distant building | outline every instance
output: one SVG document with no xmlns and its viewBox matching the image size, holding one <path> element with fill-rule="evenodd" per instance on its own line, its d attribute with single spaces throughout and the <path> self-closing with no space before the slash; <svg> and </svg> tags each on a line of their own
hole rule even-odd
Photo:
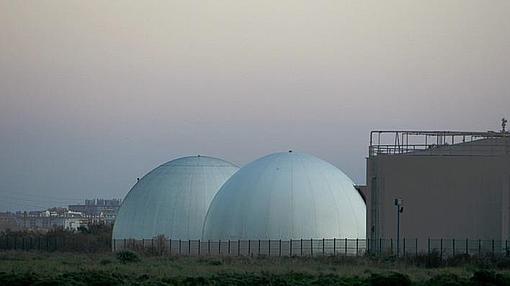
<svg viewBox="0 0 510 286">
<path fill-rule="evenodd" d="M 81 205 L 68 205 L 69 211 L 78 212 L 82 214 L 86 217 L 92 220 L 92 222 L 101 222 L 112 223 L 115 218 L 122 201 L 119 199 L 92 199 L 88 200 L 85 200 L 85 204 Z"/>
</svg>

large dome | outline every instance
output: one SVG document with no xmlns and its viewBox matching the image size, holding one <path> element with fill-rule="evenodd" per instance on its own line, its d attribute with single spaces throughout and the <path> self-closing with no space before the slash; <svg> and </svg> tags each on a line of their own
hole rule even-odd
<svg viewBox="0 0 510 286">
<path fill-rule="evenodd" d="M 330 164 L 311 155 L 293 152 L 270 154 L 243 167 L 224 184 L 211 203 L 204 225 L 203 239 L 220 240 L 297 239 L 322 238 L 365 238 L 366 210 L 365 203 L 352 182 L 342 171 Z"/>
<path fill-rule="evenodd" d="M 201 238 L 204 219 L 211 201 L 224 182 L 238 170 L 237 166 L 220 159 L 202 156 L 192 156 L 178 159 L 168 162 L 156 168 L 139 180 L 126 196 L 119 210 L 113 229 L 113 239 L 146 239 L 161 235 L 174 239 L 193 240 Z"/>
</svg>

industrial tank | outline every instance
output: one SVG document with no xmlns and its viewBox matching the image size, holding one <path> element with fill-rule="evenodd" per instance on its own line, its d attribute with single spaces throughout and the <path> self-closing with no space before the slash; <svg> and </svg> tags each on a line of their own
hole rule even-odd
<svg viewBox="0 0 510 286">
<path fill-rule="evenodd" d="M 227 179 L 238 170 L 238 167 L 224 160 L 203 156 L 189 156 L 168 162 L 154 169 L 137 182 L 124 199 L 115 221 L 113 231 L 113 239 L 149 239 L 159 235 L 163 235 L 172 239 L 192 240 L 201 238 L 203 222 L 210 203 L 216 193 Z"/>
<path fill-rule="evenodd" d="M 268 155 L 248 164 L 233 175 L 221 188 L 212 201 L 204 225 L 203 240 L 246 240 L 271 239 L 278 240 L 321 238 L 365 238 L 366 210 L 364 201 L 354 186 L 353 182 L 344 173 L 334 166 L 309 154 L 293 152 L 285 152 Z"/>
</svg>

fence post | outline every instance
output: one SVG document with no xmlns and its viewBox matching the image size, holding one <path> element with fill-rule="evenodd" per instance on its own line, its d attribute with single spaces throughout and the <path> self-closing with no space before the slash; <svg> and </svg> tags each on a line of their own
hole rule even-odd
<svg viewBox="0 0 510 286">
<path fill-rule="evenodd" d="M 291 258 L 292 256 L 292 239 L 290 239 L 289 252 Z"/>
<path fill-rule="evenodd" d="M 508 256 L 509 254 L 508 247 L 508 240 L 505 240 L 505 256 L 509 257 Z"/>
<path fill-rule="evenodd" d="M 454 257 L 456 254 L 455 247 L 456 249 L 455 244 L 455 239 L 452 239 L 452 247 L 453 245 L 452 250 L 453 248 L 452 253 Z"/>
<path fill-rule="evenodd" d="M 201 254 L 201 241 L 199 238 L 198 243 L 198 256 L 202 255 Z"/>
<path fill-rule="evenodd" d="M 268 256 L 271 256 L 271 241 L 269 238 L 268 243 Z"/>
<path fill-rule="evenodd" d="M 440 256 L 442 260 L 443 254 L 443 240 L 441 237 L 440 242 Z"/>
<path fill-rule="evenodd" d="M 418 254 L 418 238 L 416 238 L 415 243 L 415 255 L 417 258 Z"/>
<path fill-rule="evenodd" d="M 379 254 L 382 254 L 382 238 L 380 238 L 379 241 Z"/>
<path fill-rule="evenodd" d="M 390 252 L 393 256 L 394 249 L 393 248 L 393 240 L 391 237 L 390 242 Z"/>
<path fill-rule="evenodd" d="M 172 240 L 170 237 L 169 242 L 169 255 L 173 254 L 172 253 Z"/>
<path fill-rule="evenodd" d="M 431 245 L 430 238 L 428 238 L 428 256 L 430 256 L 431 252 Z"/>
<path fill-rule="evenodd" d="M 336 238 L 334 238 L 333 241 L 333 249 L 334 251 L 333 252 L 335 256 L 336 254 Z"/>
<path fill-rule="evenodd" d="M 231 244 L 229 239 L 228 241 L 228 251 L 227 252 L 229 256 L 231 252 Z"/>
<path fill-rule="evenodd" d="M 303 239 L 301 239 L 300 242 L 300 252 L 302 253 L 300 253 L 302 257 L 303 255 Z"/>
<path fill-rule="evenodd" d="M 347 256 L 348 251 L 347 250 L 348 240 L 349 239 L 345 238 L 345 256 Z"/>
<path fill-rule="evenodd" d="M 478 243 L 478 255 L 481 256 L 481 241 L 479 238 Z"/>
<path fill-rule="evenodd" d="M 251 240 L 248 240 L 248 255 L 251 256 Z"/>
<path fill-rule="evenodd" d="M 123 244 L 123 250 L 126 250 L 127 245 L 127 241 L 125 237 L 124 239 L 124 244 L 123 242 L 124 246 Z"/>
<path fill-rule="evenodd" d="M 240 239 L 238 239 L 237 247 L 238 245 L 237 249 L 238 247 L 237 254 L 239 257 L 240 255 Z"/>
<path fill-rule="evenodd" d="M 358 256 L 359 250 L 359 240 L 360 239 L 356 238 L 356 256 Z"/>
<path fill-rule="evenodd" d="M 258 243 L 258 256 L 260 256 L 261 246 L 261 242 L 259 238 Z"/>
<path fill-rule="evenodd" d="M 189 240 L 188 241 L 188 255 L 191 255 L 191 242 L 193 241 Z"/>
<path fill-rule="evenodd" d="M 403 257 L 407 256 L 406 255 L 406 240 L 404 236 L 403 241 L 403 250 L 402 248 Z"/>
<path fill-rule="evenodd" d="M 325 240 L 323 237 L 322 242 L 322 253 L 324 257 L 325 254 Z"/>
<path fill-rule="evenodd" d="M 279 243 L 279 256 L 281 257 L 282 242 L 280 238 Z"/>
<path fill-rule="evenodd" d="M 221 255 L 221 240 L 219 240 L 218 243 L 218 255 Z"/>
<path fill-rule="evenodd" d="M 210 255 L 210 241 L 209 239 L 207 243 L 208 247 L 208 255 Z"/>
<path fill-rule="evenodd" d="M 495 243 L 493 239 L 492 241 L 492 256 L 494 256 L 495 252 Z"/>
<path fill-rule="evenodd" d="M 311 256 L 313 256 L 313 239 L 310 239 L 311 252 Z"/>
<path fill-rule="evenodd" d="M 178 255 L 181 255 L 181 252 L 182 242 L 180 238 L 178 241 Z"/>
<path fill-rule="evenodd" d="M 469 253 L 469 240 L 470 239 L 466 238 L 466 253 L 464 254 L 468 255 Z"/>
</svg>

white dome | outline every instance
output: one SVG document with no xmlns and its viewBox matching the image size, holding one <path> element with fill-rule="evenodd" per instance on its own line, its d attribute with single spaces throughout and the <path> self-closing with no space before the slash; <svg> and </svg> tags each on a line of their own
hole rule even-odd
<svg viewBox="0 0 510 286">
<path fill-rule="evenodd" d="M 324 238 L 365 238 L 366 208 L 364 201 L 354 186 L 353 182 L 340 170 L 327 162 L 307 154 L 290 152 L 272 154 L 257 160 L 243 167 L 224 184 L 214 198 L 208 211 L 203 230 L 203 240 L 237 240 L 280 239 L 284 240 L 295 239 Z"/>
<path fill-rule="evenodd" d="M 154 169 L 136 183 L 125 198 L 119 210 L 113 229 L 113 239 L 149 239 L 161 234 L 173 239 L 192 240 L 201 238 L 203 223 L 209 205 L 214 196 L 225 181 L 240 168 L 224 160 L 202 156 L 193 156 L 178 159 L 168 162 Z"/>
</svg>

